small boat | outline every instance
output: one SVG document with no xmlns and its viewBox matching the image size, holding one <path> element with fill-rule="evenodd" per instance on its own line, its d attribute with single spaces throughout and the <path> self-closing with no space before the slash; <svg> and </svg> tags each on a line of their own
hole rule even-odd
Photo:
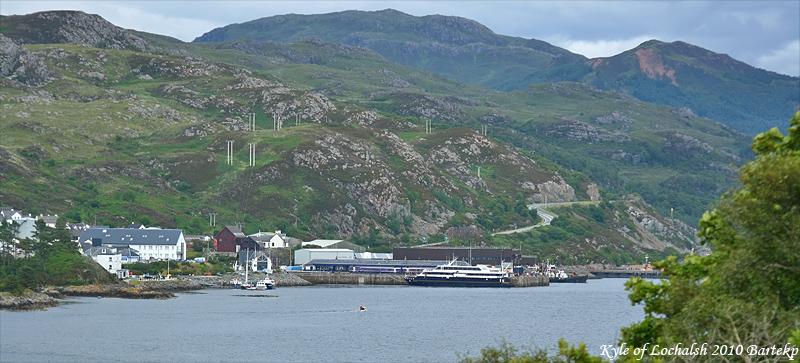
<svg viewBox="0 0 800 363">
<path fill-rule="evenodd" d="M 269 290 L 274 289 L 275 285 L 275 281 L 267 277 L 263 279 L 258 281 L 254 286 L 255 290 Z"/>
<path fill-rule="evenodd" d="M 575 274 L 571 275 L 567 274 L 563 269 L 557 270 L 554 265 L 550 265 L 546 274 L 548 277 L 550 283 L 586 283 L 589 275 L 579 275 Z"/>
<path fill-rule="evenodd" d="M 367 310 L 367 308 L 365 306 L 361 305 L 359 307 L 359 311 L 362 312 L 366 312 Z"/>
</svg>

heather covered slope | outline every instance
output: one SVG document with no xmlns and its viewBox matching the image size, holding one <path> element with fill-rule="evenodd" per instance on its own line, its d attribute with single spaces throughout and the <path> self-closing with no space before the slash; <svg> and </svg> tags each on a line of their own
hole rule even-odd
<svg viewBox="0 0 800 363">
<path fill-rule="evenodd" d="M 5 38 L 16 56 L 4 58 L 0 126 L 4 131 L 0 148 L 0 201 L 36 212 L 67 213 L 68 218 L 118 225 L 135 221 L 209 232 L 207 213 L 214 212 L 222 223 L 244 222 L 248 231 L 282 229 L 298 237 L 347 237 L 381 250 L 393 243 L 418 243 L 424 238 L 436 238 L 452 227 L 476 226 L 478 235 L 536 222 L 536 217 L 525 208 L 525 203 L 598 198 L 615 201 L 597 211 L 566 212 L 560 224 L 529 235 L 495 239 L 480 237 L 487 243 L 528 246 L 585 260 L 632 260 L 673 250 L 685 251 L 692 246 L 692 228 L 684 225 L 733 182 L 733 167 L 747 157 L 744 137 L 709 120 L 574 83 L 547 84 L 516 92 L 499 92 L 462 84 L 391 62 L 369 49 L 314 40 L 288 44 L 249 42 L 189 44 L 158 35 L 124 31 L 145 41 L 148 51 L 69 44 L 17 44 L 25 39 Z M 234 140 L 234 165 L 226 164 L 225 149 L 227 140 Z M 248 143 L 256 143 L 256 167 L 248 167 Z M 248 131 L 245 113 L 257 114 L 257 131 Z M 273 114 L 284 120 L 284 130 L 272 132 Z M 424 132 L 426 119 L 434 124 L 431 135 Z M 674 207 L 676 220 L 661 216 Z M 479 134 L 480 126 L 488 127 L 488 136 Z M 29 82 L 28 74 L 41 75 Z"/>
<path fill-rule="evenodd" d="M 350 11 L 313 15 L 283 15 L 264 18 L 211 30 L 196 39 L 197 43 L 240 41 L 294 42 L 315 39 L 330 43 L 337 43 L 360 46 L 371 49 L 394 62 L 426 70 L 455 80 L 487 86 L 499 89 L 517 89 L 526 87 L 527 83 L 577 79 L 591 69 L 585 63 L 586 58 L 540 40 L 511 37 L 496 34 L 478 22 L 460 17 L 436 15 L 417 17 L 394 10 L 388 9 L 380 11 Z M 526 84 L 518 83 L 523 78 Z"/>
<path fill-rule="evenodd" d="M 499 35 L 475 21 L 458 17 L 435 15 L 418 17 L 391 10 L 369 12 L 351 11 L 314 15 L 283 15 L 264 18 L 214 29 L 195 39 L 199 43 L 246 42 L 277 42 L 290 43 L 312 39 L 369 48 L 391 61 L 431 72 L 453 80 L 504 90 L 524 90 L 532 84 L 565 81 L 579 81 L 603 89 L 623 92 L 645 101 L 676 107 L 684 107 L 701 116 L 716 120 L 748 134 L 783 124 L 800 105 L 800 79 L 758 69 L 731 58 L 684 42 L 667 43 L 651 40 L 636 48 L 608 58 L 588 59 L 542 41 Z"/>
<path fill-rule="evenodd" d="M 776 126 L 783 126 L 785 122 L 800 105 L 800 79 L 755 68 L 724 54 L 720 54 L 683 42 L 667 43 L 653 40 L 644 43 L 633 49 L 612 57 L 592 59 L 593 72 L 585 78 L 587 82 L 603 89 L 619 90 L 646 101 L 686 108 L 699 115 L 720 121 L 738 130 L 751 134 Z"/>
</svg>

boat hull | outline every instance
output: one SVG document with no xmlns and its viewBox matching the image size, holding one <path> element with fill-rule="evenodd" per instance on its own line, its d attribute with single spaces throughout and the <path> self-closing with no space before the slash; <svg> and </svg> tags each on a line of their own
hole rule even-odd
<svg viewBox="0 0 800 363">
<path fill-rule="evenodd" d="M 513 286 L 510 280 L 488 280 L 470 279 L 448 278 L 413 277 L 407 279 L 408 284 L 414 286 L 443 287 L 511 287 Z"/>
<path fill-rule="evenodd" d="M 552 283 L 586 283 L 588 278 L 588 276 L 584 275 L 582 276 L 572 276 L 565 278 L 550 278 L 549 282 Z"/>
</svg>

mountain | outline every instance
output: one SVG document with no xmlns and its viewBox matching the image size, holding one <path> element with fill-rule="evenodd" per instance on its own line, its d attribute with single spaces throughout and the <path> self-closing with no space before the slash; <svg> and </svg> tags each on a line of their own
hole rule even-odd
<svg viewBox="0 0 800 363">
<path fill-rule="evenodd" d="M 393 10 L 377 11 L 349 11 L 316 15 L 280 15 L 217 28 L 197 38 L 198 43 L 241 41 L 254 42 L 292 42 L 314 39 L 369 48 L 394 62 L 422 69 L 457 81 L 481 85 L 500 90 L 524 90 L 532 84 L 563 81 L 579 81 L 603 89 L 623 92 L 645 101 L 686 109 L 702 117 L 707 117 L 749 134 L 783 124 L 800 105 L 800 78 L 781 75 L 755 68 L 724 55 L 682 42 L 667 43 L 651 41 L 613 57 L 589 59 L 539 40 L 498 35 L 475 21 L 457 17 L 436 15 L 417 17 Z"/>
<path fill-rule="evenodd" d="M 721 121 L 734 128 L 750 134 L 780 125 L 800 106 L 800 79 L 755 68 L 724 54 L 720 54 L 680 41 L 669 43 L 652 40 L 644 43 L 635 48 L 612 57 L 593 59 L 589 61 L 594 71 L 583 79 L 589 83 L 602 89 L 619 90 L 643 100 L 678 107 L 684 107 L 701 116 Z"/>
<path fill-rule="evenodd" d="M 197 38 L 195 42 L 201 43 L 235 41 L 297 42 L 302 40 L 317 39 L 325 42 L 348 44 L 371 49 L 394 62 L 430 71 L 455 80 L 482 85 L 504 90 L 525 88 L 528 83 L 561 80 L 575 80 L 591 70 L 585 63 L 586 58 L 540 40 L 511 37 L 496 34 L 476 21 L 458 17 L 437 15 L 418 17 L 389 9 L 380 11 L 348 11 L 315 15 L 282 15 L 264 18 L 214 29 Z M 519 79 L 526 79 L 525 84 L 520 84 Z"/>
<path fill-rule="evenodd" d="M 243 222 L 247 231 L 281 229 L 301 238 L 348 238 L 376 250 L 450 236 L 453 242 L 514 246 L 579 261 L 624 262 L 690 250 L 694 245 L 693 221 L 719 194 L 735 182 L 735 167 L 748 157 L 748 140 L 737 132 L 698 116 L 576 83 L 539 84 L 522 91 L 502 92 L 457 82 L 390 61 L 368 48 L 313 40 L 290 43 L 261 42 L 187 43 L 159 35 L 121 30 L 146 42 L 146 50 L 119 49 L 43 39 L 41 44 L 23 44 L 31 36 L 13 32 L 2 42 L 15 53 L 3 56 L 0 96 L 4 110 L 0 115 L 0 204 L 64 215 L 69 219 L 121 225 L 134 221 L 209 233 L 208 213 L 214 212 L 221 223 Z M 536 223 L 537 217 L 524 206 L 529 202 L 591 200 L 605 201 L 592 206 L 562 209 L 553 224 L 526 234 L 492 237 L 491 232 Z M 256 144 L 255 166 L 249 166 L 249 144 Z M 256 131 L 249 130 L 248 113 L 256 113 Z M 43 78 L 26 78 L 30 63 Z M 233 140 L 233 158 L 229 164 L 225 148 Z M 276 117 L 283 120 L 283 130 L 272 131 Z M 425 133 L 425 123 L 432 122 L 431 133 Z M 663 217 L 673 207 L 675 218 Z"/>
<path fill-rule="evenodd" d="M 77 11 L 47 11 L 24 15 L 1 16 L 0 21 L 2 25 L 2 33 L 8 37 L 15 39 L 16 43 L 23 44 L 72 43 L 88 46 L 115 49 L 147 50 L 149 46 L 143 39 L 121 28 L 114 25 L 98 15 L 85 13 Z"/>
</svg>

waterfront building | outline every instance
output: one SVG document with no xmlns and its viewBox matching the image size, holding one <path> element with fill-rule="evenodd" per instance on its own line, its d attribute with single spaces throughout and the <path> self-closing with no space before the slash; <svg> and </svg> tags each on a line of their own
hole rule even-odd
<svg viewBox="0 0 800 363">
<path fill-rule="evenodd" d="M 285 248 L 289 247 L 289 239 L 287 235 L 279 230 L 273 232 L 263 232 L 259 231 L 258 233 L 249 235 L 248 236 L 258 243 L 261 244 L 264 249 L 273 248 Z"/>
<path fill-rule="evenodd" d="M 251 249 L 252 250 L 261 250 L 262 246 L 260 245 L 252 238 L 243 233 L 240 227 L 236 226 L 226 226 L 214 237 L 214 246 L 216 251 L 224 253 L 234 254 L 241 250 Z"/>
<path fill-rule="evenodd" d="M 268 273 L 272 272 L 273 265 L 270 254 L 266 251 L 242 250 L 239 251 L 237 260 L 233 268 L 237 271 L 244 271 L 247 264 L 248 264 L 247 269 L 252 272 L 263 272 Z"/>
<path fill-rule="evenodd" d="M 355 259 L 355 252 L 350 249 L 338 249 L 316 248 L 310 249 L 299 249 L 294 252 L 294 265 L 303 265 L 315 259 L 346 259 L 350 260 Z"/>
<path fill-rule="evenodd" d="M 347 272 L 366 273 L 384 273 L 407 274 L 414 274 L 422 272 L 424 269 L 433 268 L 439 265 L 447 264 L 450 261 L 420 260 L 403 260 L 359 259 L 314 259 L 304 264 L 304 270 L 313 271 Z"/>
<path fill-rule="evenodd" d="M 94 246 L 88 245 L 83 254 L 90 257 L 96 262 L 110 273 L 116 275 L 122 268 L 122 255 L 116 248 L 99 246 Z"/>
<path fill-rule="evenodd" d="M 422 260 L 447 260 L 458 259 L 472 264 L 473 265 L 481 264 L 498 266 L 503 262 L 508 262 L 517 263 L 521 256 L 519 250 L 507 248 L 471 247 L 430 246 L 428 247 L 397 247 L 393 248 L 393 256 L 395 259 Z"/>
<path fill-rule="evenodd" d="M 186 260 L 186 243 L 181 229 L 139 229 L 117 228 L 91 228 L 82 232 L 79 238 L 80 243 L 88 242 L 95 247 L 131 248 L 136 251 L 142 260 Z"/>
<path fill-rule="evenodd" d="M 367 259 L 388 260 L 392 260 L 393 258 L 393 254 L 391 253 L 385 253 L 365 252 L 355 253 L 357 259 Z"/>
</svg>

